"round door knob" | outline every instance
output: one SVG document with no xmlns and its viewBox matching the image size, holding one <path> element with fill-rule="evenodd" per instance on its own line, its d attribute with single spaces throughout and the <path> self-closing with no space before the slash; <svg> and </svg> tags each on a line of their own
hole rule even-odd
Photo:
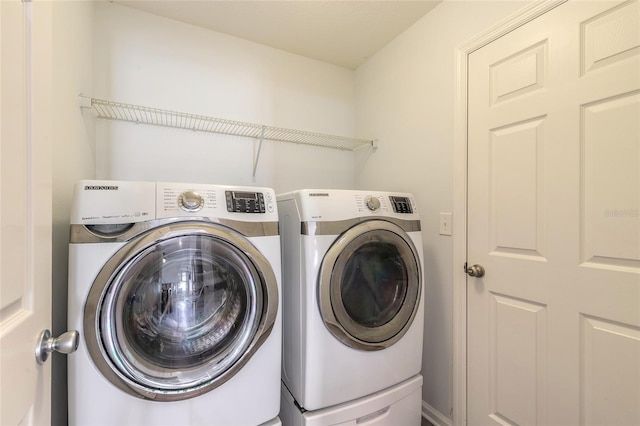
<svg viewBox="0 0 640 426">
<path fill-rule="evenodd" d="M 485 274 L 485 270 L 483 266 L 477 264 L 473 264 L 475 265 L 468 267 L 466 271 L 469 276 L 474 277 L 478 277 L 476 278 L 483 277 Z"/>
<path fill-rule="evenodd" d="M 64 354 L 69 354 L 74 352 L 77 350 L 79 342 L 79 332 L 76 330 L 66 332 L 56 338 L 51 337 L 51 332 L 47 329 L 42 331 L 38 339 L 35 353 L 38 364 L 43 364 L 48 358 L 50 353 L 55 351 L 56 352 Z"/>
</svg>

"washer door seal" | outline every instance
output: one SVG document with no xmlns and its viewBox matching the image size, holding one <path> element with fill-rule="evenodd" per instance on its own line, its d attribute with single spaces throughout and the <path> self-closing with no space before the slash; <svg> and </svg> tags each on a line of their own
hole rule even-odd
<svg viewBox="0 0 640 426">
<path fill-rule="evenodd" d="M 320 313 L 328 330 L 343 343 L 354 348 L 370 351 L 385 349 L 399 340 L 411 326 L 420 302 L 421 288 L 421 269 L 416 249 L 409 236 L 396 224 L 382 220 L 372 220 L 359 223 L 341 234 L 325 255 L 321 265 L 318 281 L 318 296 Z"/>
<path fill-rule="evenodd" d="M 247 362 L 271 333 L 278 309 L 278 292 L 276 279 L 268 260 L 244 236 L 226 227 L 212 223 L 194 222 L 180 222 L 159 227 L 132 240 L 114 254 L 97 275 L 85 304 L 84 333 L 90 355 L 96 366 L 107 379 L 127 393 L 150 400 L 169 401 L 191 398 L 216 388 L 234 376 Z"/>
</svg>

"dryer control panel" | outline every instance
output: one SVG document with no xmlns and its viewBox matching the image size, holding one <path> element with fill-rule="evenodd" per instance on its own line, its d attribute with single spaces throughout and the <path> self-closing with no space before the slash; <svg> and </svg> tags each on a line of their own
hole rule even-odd
<svg viewBox="0 0 640 426">
<path fill-rule="evenodd" d="M 304 189 L 278 195 L 278 202 L 283 202 L 287 200 L 295 200 L 298 215 L 301 221 L 325 221 L 341 221 L 354 219 L 379 217 L 394 218 L 406 221 L 419 220 L 419 210 L 415 198 L 411 193 L 363 190 L 319 189 Z"/>
</svg>

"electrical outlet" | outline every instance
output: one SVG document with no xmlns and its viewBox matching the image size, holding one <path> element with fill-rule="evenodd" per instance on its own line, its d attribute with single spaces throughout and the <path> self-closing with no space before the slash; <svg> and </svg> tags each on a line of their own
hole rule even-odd
<svg viewBox="0 0 640 426">
<path fill-rule="evenodd" d="M 440 235 L 452 235 L 452 213 L 440 213 L 439 230 Z"/>
</svg>

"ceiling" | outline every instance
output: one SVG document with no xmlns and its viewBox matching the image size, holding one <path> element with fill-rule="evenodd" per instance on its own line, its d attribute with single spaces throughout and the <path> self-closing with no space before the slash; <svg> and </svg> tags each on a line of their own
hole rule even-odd
<svg viewBox="0 0 640 426">
<path fill-rule="evenodd" d="M 289 52 L 351 69 L 356 68 L 436 6 L 441 0 L 385 0 L 381 1 L 361 0 L 346 1 L 338 0 L 284 0 L 280 1 L 262 0 L 255 1 L 243 0 L 228 1 L 222 0 L 112 0 L 116 3 L 251 41 Z"/>
</svg>

